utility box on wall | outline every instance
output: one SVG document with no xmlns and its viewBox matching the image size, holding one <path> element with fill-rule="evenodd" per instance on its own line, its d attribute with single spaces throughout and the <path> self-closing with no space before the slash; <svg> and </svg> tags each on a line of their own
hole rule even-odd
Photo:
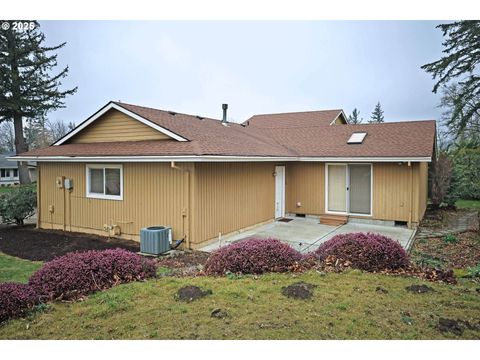
<svg viewBox="0 0 480 360">
<path fill-rule="evenodd" d="M 73 180 L 69 178 L 65 178 L 64 182 L 64 186 L 66 190 L 73 190 Z"/>
</svg>

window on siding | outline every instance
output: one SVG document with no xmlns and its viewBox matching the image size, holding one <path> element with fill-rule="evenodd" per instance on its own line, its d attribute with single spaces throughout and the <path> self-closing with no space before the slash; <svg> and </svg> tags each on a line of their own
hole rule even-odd
<svg viewBox="0 0 480 360">
<path fill-rule="evenodd" d="M 16 177 L 14 178 L 18 177 L 18 169 L 14 169 L 13 172 L 13 177 Z"/>
<path fill-rule="evenodd" d="M 1 169 L 0 172 L 0 177 L 4 178 L 8 176 L 7 175 L 6 169 Z"/>
<path fill-rule="evenodd" d="M 123 199 L 123 173 L 122 165 L 107 165 L 93 164 L 91 165 L 87 165 L 87 197 L 104 199 L 121 200 Z"/>
</svg>

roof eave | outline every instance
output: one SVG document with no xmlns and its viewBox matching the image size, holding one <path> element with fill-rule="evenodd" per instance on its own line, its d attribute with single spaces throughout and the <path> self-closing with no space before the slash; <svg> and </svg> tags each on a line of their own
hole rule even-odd
<svg viewBox="0 0 480 360">
<path fill-rule="evenodd" d="M 223 155 L 176 155 L 171 156 L 18 156 L 7 158 L 11 161 L 29 161 L 52 162 L 169 162 L 173 161 L 182 162 L 264 162 L 281 161 L 290 162 L 294 161 L 307 162 L 431 162 L 432 158 L 431 156 L 367 157 L 339 157 L 285 156 L 245 156 Z"/>
</svg>

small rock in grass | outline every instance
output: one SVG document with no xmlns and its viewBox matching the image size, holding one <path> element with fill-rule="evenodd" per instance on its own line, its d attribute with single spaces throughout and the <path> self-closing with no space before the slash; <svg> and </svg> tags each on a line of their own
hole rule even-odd
<svg viewBox="0 0 480 360">
<path fill-rule="evenodd" d="M 380 292 L 386 294 L 388 293 L 388 289 L 387 291 L 385 288 L 378 286 L 376 288 L 377 293 L 378 292 Z"/>
<path fill-rule="evenodd" d="M 282 288 L 282 294 L 285 296 L 297 299 L 303 299 L 303 300 L 311 298 L 313 294 L 312 289 L 316 287 L 316 285 L 310 284 L 303 282 L 298 282 L 291 285 Z"/>
<path fill-rule="evenodd" d="M 424 285 L 412 285 L 405 288 L 405 289 L 410 292 L 419 294 L 424 293 L 432 292 L 436 291 L 432 288 L 428 286 Z"/>
<path fill-rule="evenodd" d="M 196 286 L 186 286 L 181 288 L 177 291 L 176 298 L 176 299 L 181 301 L 190 302 L 198 299 L 205 296 L 212 294 L 212 291 L 210 290 L 203 291 L 203 290 Z"/>
<path fill-rule="evenodd" d="M 224 310 L 217 308 L 218 309 L 214 309 L 211 313 L 211 317 L 216 318 L 220 318 L 218 319 L 224 318 L 228 316 L 228 312 Z"/>
</svg>

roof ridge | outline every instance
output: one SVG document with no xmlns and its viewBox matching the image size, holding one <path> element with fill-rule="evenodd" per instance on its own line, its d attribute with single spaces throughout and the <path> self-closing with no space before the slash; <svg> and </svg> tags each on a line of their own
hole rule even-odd
<svg viewBox="0 0 480 360">
<path fill-rule="evenodd" d="M 355 126 L 362 125 L 375 126 L 389 124 L 401 124 L 410 123 L 429 122 L 436 122 L 436 120 L 434 119 L 429 119 L 427 120 L 413 120 L 393 121 L 387 121 L 379 123 L 371 123 L 365 122 L 367 123 L 351 124 L 343 124 L 346 125 Z"/>
<path fill-rule="evenodd" d="M 268 113 L 256 114 L 252 115 L 249 119 L 250 119 L 256 116 L 266 116 L 277 115 L 296 114 L 308 113 L 321 112 L 332 112 L 334 111 L 343 112 L 343 109 L 339 108 L 340 109 L 332 109 L 316 110 L 296 111 L 286 112 L 272 113 Z"/>
<path fill-rule="evenodd" d="M 196 118 L 201 117 L 203 121 L 204 120 L 222 121 L 223 120 L 211 118 L 204 116 L 196 114 L 189 114 L 176 111 L 172 110 L 164 110 L 162 109 L 145 106 L 128 103 L 115 101 L 111 101 L 114 103 L 120 106 L 125 105 L 127 105 L 141 108 L 146 109 L 168 113 L 175 113 L 175 114 L 187 116 Z"/>
</svg>

